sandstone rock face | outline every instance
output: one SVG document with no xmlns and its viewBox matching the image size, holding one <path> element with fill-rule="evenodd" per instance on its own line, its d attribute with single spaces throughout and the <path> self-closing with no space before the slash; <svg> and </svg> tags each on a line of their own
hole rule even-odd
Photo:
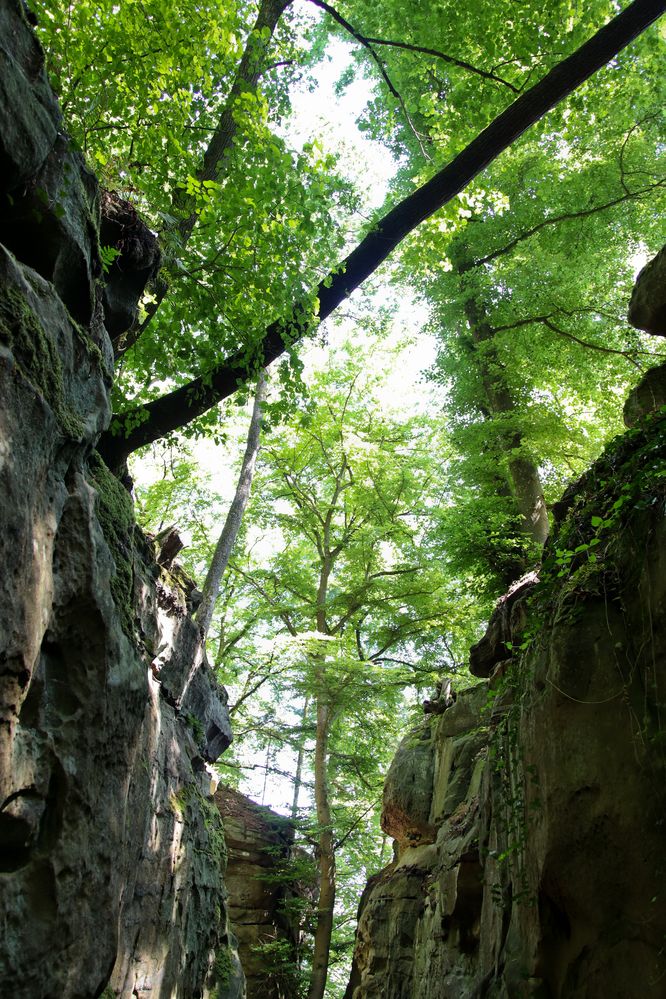
<svg viewBox="0 0 666 999">
<path fill-rule="evenodd" d="M 666 405 L 666 365 L 662 364 L 648 370 L 634 389 L 629 393 L 623 409 L 623 417 L 625 425 L 630 428 L 638 424 L 643 417 Z"/>
<path fill-rule="evenodd" d="M 516 650 L 489 682 L 459 694 L 456 703 L 442 715 L 425 723 L 419 747 L 430 747 L 431 765 L 421 760 L 411 770 L 403 759 L 388 784 L 400 773 L 406 788 L 389 790 L 394 801 L 409 802 L 415 772 L 433 774 L 427 826 L 435 830 L 432 842 L 411 847 L 403 832 L 410 824 L 407 816 L 388 830 L 399 837 L 397 859 L 370 882 L 362 900 L 352 974 L 346 999 L 522 999 L 527 996 L 542 999 L 661 999 L 666 979 L 665 810 L 666 588 L 666 417 L 656 413 L 613 445 L 567 496 L 542 568 L 542 577 L 523 610 L 532 638 L 526 650 Z M 415 798 L 416 825 L 424 824 L 422 798 Z M 492 621 L 487 645 L 492 646 L 498 631 Z"/>
<path fill-rule="evenodd" d="M 353 972 L 346 999 L 402 999 L 432 996 L 467 997 L 478 947 L 479 917 L 483 890 L 480 879 L 479 838 L 480 791 L 487 754 L 489 714 L 486 718 L 487 684 L 459 692 L 455 703 L 444 714 L 425 722 L 420 741 L 415 732 L 399 747 L 398 759 L 417 747 L 416 768 L 422 775 L 426 769 L 419 758 L 427 746 L 429 753 L 430 792 L 425 810 L 425 795 L 415 798 L 419 827 L 431 830 L 430 842 L 417 842 L 402 813 L 394 825 L 386 806 L 389 795 L 396 795 L 403 804 L 410 800 L 410 795 L 399 795 L 395 786 L 398 774 L 403 774 L 408 791 L 413 780 L 406 759 L 394 773 L 385 793 L 383 820 L 384 830 L 397 837 L 397 859 L 370 882 L 360 908 Z"/>
<path fill-rule="evenodd" d="M 643 268 L 638 277 L 631 296 L 628 317 L 630 323 L 637 328 L 656 335 L 666 336 L 666 246 Z M 633 427 L 646 415 L 666 405 L 666 365 L 662 364 L 648 370 L 635 388 L 630 392 L 624 407 L 624 422 L 627 427 Z"/>
<path fill-rule="evenodd" d="M 666 246 L 641 271 L 636 282 L 630 301 L 628 318 L 630 323 L 634 326 L 649 333 L 660 335 L 666 335 Z"/>
<path fill-rule="evenodd" d="M 536 572 L 530 572 L 513 584 L 508 591 L 498 602 L 491 617 L 486 634 L 470 650 L 469 669 L 474 676 L 488 678 L 498 664 L 511 657 L 511 643 L 518 639 L 526 621 L 526 601 L 538 581 Z"/>
<path fill-rule="evenodd" d="M 417 845 L 423 842 L 432 842 L 436 830 L 430 825 L 429 820 L 433 792 L 434 758 L 432 739 L 434 722 L 413 730 L 401 743 L 389 769 L 384 786 L 381 822 L 382 829 L 402 845 Z"/>
<path fill-rule="evenodd" d="M 238 951 L 247 982 L 247 999 L 289 999 L 296 994 L 296 984 L 280 960 L 280 956 L 295 963 L 300 941 L 300 930 L 289 904 L 298 894 L 298 883 L 286 877 L 288 866 L 293 854 L 294 828 L 288 820 L 267 808 L 257 804 L 238 792 L 221 786 L 214 797 L 223 819 L 228 853 L 226 882 L 229 898 L 229 916 L 238 944 Z"/>
<path fill-rule="evenodd" d="M 210 675 L 183 590 L 155 561 L 152 546 L 135 527 L 129 496 L 92 451 L 98 433 L 108 425 L 111 346 L 103 321 L 98 242 L 99 198 L 96 183 L 68 142 L 44 74 L 42 54 L 27 25 L 20 0 L 0 3 L 0 174 L 3 180 L 0 232 L 0 780 L 0 994 L 21 999 L 148 995 L 164 997 L 241 996 L 243 984 L 228 929 L 222 878 L 226 854 L 218 812 L 212 802 L 204 761 L 215 759 L 230 740 L 226 695 Z"/>
</svg>

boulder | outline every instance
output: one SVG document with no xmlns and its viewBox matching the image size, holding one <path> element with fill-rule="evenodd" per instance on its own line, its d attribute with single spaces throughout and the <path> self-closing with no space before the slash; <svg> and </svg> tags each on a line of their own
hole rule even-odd
<svg viewBox="0 0 666 999">
<path fill-rule="evenodd" d="M 625 402 L 623 412 L 624 424 L 629 428 L 635 426 L 642 418 L 666 405 L 666 364 L 662 364 L 648 370 L 637 385 L 629 394 Z"/>
<path fill-rule="evenodd" d="M 628 318 L 630 323 L 637 328 L 656 335 L 666 335 L 666 246 L 640 271 L 633 290 L 629 306 Z"/>
<path fill-rule="evenodd" d="M 511 650 L 508 644 L 518 641 L 526 622 L 526 603 L 538 581 L 537 573 L 529 572 L 514 583 L 505 595 L 500 598 L 491 616 L 486 633 L 470 650 L 470 671 L 474 676 L 486 678 L 490 676 L 495 666 L 502 661 L 511 657 Z"/>
<path fill-rule="evenodd" d="M 402 740 L 386 776 L 384 787 L 381 820 L 382 829 L 399 842 L 401 848 L 425 842 L 432 842 L 435 832 L 429 821 L 433 790 L 433 778 L 435 761 L 432 737 L 433 721 L 429 720 L 415 728 Z"/>
</svg>

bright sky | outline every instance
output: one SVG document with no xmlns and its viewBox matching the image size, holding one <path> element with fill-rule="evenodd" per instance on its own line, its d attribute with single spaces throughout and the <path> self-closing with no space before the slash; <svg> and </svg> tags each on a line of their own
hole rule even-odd
<svg viewBox="0 0 666 999">
<path fill-rule="evenodd" d="M 351 61 L 351 45 L 335 40 L 328 48 L 329 55 L 316 69 L 317 88 L 312 91 L 304 84 L 292 93 L 292 114 L 283 129 L 284 138 L 295 148 L 318 137 L 326 152 L 335 152 L 339 157 L 339 170 L 358 183 L 364 193 L 363 215 L 367 216 L 384 202 L 396 165 L 386 149 L 357 129 L 356 119 L 372 94 L 371 80 L 357 79 L 340 96 L 336 96 L 336 82 Z M 428 317 L 426 309 L 417 303 L 404 287 L 397 291 L 387 284 L 375 279 L 373 297 L 378 306 L 394 310 L 393 325 L 386 342 L 388 349 L 404 345 L 404 349 L 395 360 L 380 394 L 387 411 L 420 412 L 437 405 L 433 387 L 423 381 L 422 372 L 429 368 L 435 357 L 435 341 L 421 331 Z M 234 420 L 237 429 L 229 443 L 218 446 L 209 441 L 199 441 L 192 450 L 203 469 L 212 473 L 212 488 L 229 502 L 233 496 L 250 417 L 251 401 L 245 413 L 240 412 Z M 342 310 L 343 318 L 333 316 L 325 325 L 326 345 L 314 341 L 302 347 L 306 380 L 309 372 L 326 367 L 331 354 L 347 337 L 363 337 L 362 323 L 354 322 L 355 303 L 353 297 Z M 272 775 L 265 782 L 263 770 L 249 771 L 241 786 L 244 793 L 284 814 L 288 813 L 293 791 L 291 781 Z M 162 475 L 162 470 L 143 462 L 132 467 L 137 484 L 146 485 Z M 293 771 L 294 761 L 288 753 L 281 753 L 272 761 L 274 766 L 285 771 Z M 383 352 L 376 357 L 376 364 L 387 367 Z M 307 805 L 305 791 L 300 806 Z M 359 229 L 364 221 L 359 215 Z"/>
<path fill-rule="evenodd" d="M 303 84 L 291 94 L 292 115 L 283 131 L 289 142 L 298 146 L 318 136 L 326 152 L 334 152 L 340 157 L 339 168 L 350 178 L 357 181 L 364 195 L 363 215 L 367 216 L 384 202 L 397 165 L 386 149 L 357 128 L 356 120 L 372 95 L 373 81 L 358 76 L 340 96 L 336 96 L 336 82 L 352 63 L 352 46 L 338 38 L 327 46 L 328 56 L 316 68 L 317 88 L 312 92 Z M 422 384 L 421 373 L 432 365 L 435 355 L 435 340 L 420 331 L 427 320 L 427 309 L 415 302 L 404 287 L 398 293 L 387 284 L 379 284 L 374 296 L 379 305 L 397 308 L 394 325 L 387 347 L 405 343 L 405 350 L 394 366 L 382 394 L 388 406 L 405 410 L 419 410 L 430 397 L 430 391 Z M 359 336 L 358 324 L 336 318 L 326 324 L 327 346 L 321 347 L 314 343 L 306 345 L 302 354 L 307 368 L 325 367 L 330 352 L 351 334 Z M 418 332 L 418 344 L 413 343 Z"/>
</svg>

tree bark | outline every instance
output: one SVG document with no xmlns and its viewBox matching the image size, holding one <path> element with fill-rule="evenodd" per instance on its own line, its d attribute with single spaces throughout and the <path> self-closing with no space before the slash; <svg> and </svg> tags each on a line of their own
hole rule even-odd
<svg viewBox="0 0 666 999">
<path fill-rule="evenodd" d="M 518 453 L 523 445 L 523 435 L 517 430 L 505 434 L 503 440 L 504 449 L 510 454 L 508 465 L 513 495 L 520 514 L 524 533 L 539 545 L 543 545 L 548 537 L 549 527 L 546 503 L 537 466 L 529 457 Z M 515 415 L 519 413 L 519 409 L 506 381 L 502 376 L 501 367 L 492 346 L 494 331 L 486 319 L 485 311 L 474 299 L 466 298 L 464 309 L 471 331 L 473 341 L 476 346 L 485 345 L 486 352 L 476 352 L 476 361 L 479 366 L 485 396 L 485 400 L 479 400 L 480 407 L 490 415 Z M 463 263 L 456 267 L 461 280 L 467 268 Z"/>
<path fill-rule="evenodd" d="M 237 132 L 237 123 L 234 117 L 234 111 L 239 98 L 243 92 L 255 88 L 264 69 L 266 53 L 280 18 L 292 0 L 262 0 L 255 23 L 249 34 L 232 86 L 220 115 L 218 123 L 203 157 L 202 163 L 195 176 L 202 183 L 207 180 L 219 180 L 224 172 L 224 161 L 231 148 Z M 137 341 L 151 322 L 169 291 L 169 283 L 161 278 L 154 286 L 154 300 L 149 307 L 144 321 L 121 338 L 116 355 L 121 356 Z M 197 214 L 191 211 L 172 225 L 178 231 L 183 247 L 187 243 L 197 222 Z M 173 213 L 177 216 L 187 208 L 188 198 L 175 196 L 172 200 Z"/>
<path fill-rule="evenodd" d="M 336 867 L 328 784 L 328 743 L 330 720 L 330 707 L 326 701 L 322 665 L 319 676 L 320 686 L 317 696 L 317 719 L 314 775 L 316 815 L 319 830 L 318 839 L 319 869 L 319 893 L 311 975 L 307 999 L 323 999 L 326 985 L 332 932 L 336 889 Z"/>
<path fill-rule="evenodd" d="M 302 775 L 305 753 L 305 732 L 307 721 L 307 717 L 310 704 L 310 698 L 309 694 L 305 696 L 301 717 L 301 728 L 302 730 L 299 744 L 294 782 L 294 789 L 290 813 L 292 821 L 295 822 L 298 818 L 298 809 L 300 792 L 302 785 Z"/>
<path fill-rule="evenodd" d="M 222 579 L 232 553 L 241 526 L 244 513 L 250 498 L 251 488 L 256 462 L 260 447 L 261 421 L 262 406 L 267 394 L 267 378 L 264 369 L 259 374 L 245 452 L 235 493 L 213 555 L 203 587 L 203 596 L 195 618 L 205 639 L 209 630 Z"/>
<path fill-rule="evenodd" d="M 319 303 L 318 321 L 324 320 L 381 264 L 410 232 L 453 198 L 527 129 L 615 56 L 665 11 L 666 0 L 636 0 L 570 56 L 558 64 L 538 83 L 518 98 L 471 142 L 463 151 L 426 183 L 394 207 L 345 259 L 317 288 Z M 109 467 L 118 468 L 133 451 L 189 423 L 238 389 L 238 380 L 247 378 L 247 348 L 223 360 L 211 370 L 161 398 L 116 417 L 114 432 L 107 431 L 100 439 L 99 450 Z M 262 364 L 268 365 L 283 353 L 287 346 L 311 330 L 313 324 L 303 319 L 303 312 L 296 304 L 291 323 L 275 322 L 268 327 L 258 348 L 262 354 Z"/>
<path fill-rule="evenodd" d="M 328 784 L 328 744 L 331 709 L 328 697 L 325 658 L 325 654 L 316 662 L 315 679 L 316 701 L 316 728 L 314 782 L 315 803 L 318 833 L 319 892 L 311 974 L 308 995 L 308 999 L 323 999 L 327 978 L 336 891 L 336 873 L 335 852 Z M 326 604 L 328 587 L 334 559 L 330 549 L 330 527 L 346 466 L 346 460 L 337 479 L 332 501 L 325 519 L 322 544 L 320 572 L 316 601 L 316 630 L 323 635 L 330 634 L 327 624 Z"/>
</svg>

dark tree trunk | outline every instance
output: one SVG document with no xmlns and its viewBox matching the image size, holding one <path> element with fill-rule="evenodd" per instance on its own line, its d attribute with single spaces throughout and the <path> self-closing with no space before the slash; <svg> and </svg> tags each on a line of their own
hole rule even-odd
<svg viewBox="0 0 666 999">
<path fill-rule="evenodd" d="M 327 978 L 333 922 L 336 888 L 336 874 L 335 853 L 328 785 L 328 741 L 330 721 L 330 708 L 326 700 L 325 689 L 321 689 L 317 696 L 317 720 L 314 775 L 316 815 L 318 827 L 319 894 L 311 973 L 308 999 L 323 999 Z M 320 679 L 323 688 L 325 679 L 322 675 Z"/>
<path fill-rule="evenodd" d="M 198 181 L 219 180 L 224 174 L 225 162 L 237 132 L 237 124 L 234 114 L 238 100 L 243 92 L 255 89 L 265 65 L 267 51 L 280 18 L 292 0 L 262 0 L 255 23 L 248 37 L 232 86 L 220 115 L 215 131 L 204 154 L 202 164 L 195 174 Z M 169 284 L 165 279 L 159 279 L 152 290 L 154 300 L 148 308 L 145 320 L 133 330 L 129 331 L 121 340 L 117 352 L 118 357 L 136 343 L 156 314 L 161 304 L 168 294 Z M 173 214 L 181 219 L 172 226 L 178 232 L 183 247 L 187 243 L 197 222 L 196 212 L 188 210 L 188 200 L 185 195 L 173 198 Z"/>
</svg>

